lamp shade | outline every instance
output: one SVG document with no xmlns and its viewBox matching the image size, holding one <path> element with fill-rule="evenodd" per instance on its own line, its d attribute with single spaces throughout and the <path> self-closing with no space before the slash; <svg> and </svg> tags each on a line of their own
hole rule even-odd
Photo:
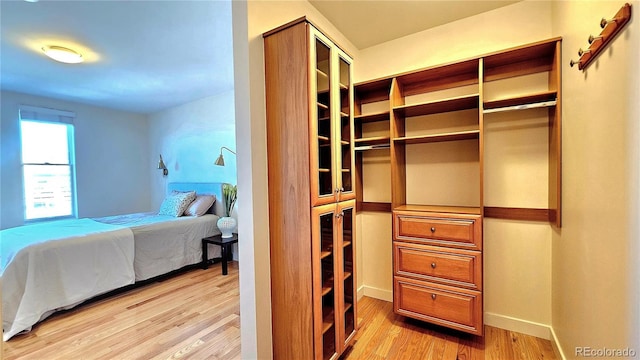
<svg viewBox="0 0 640 360">
<path fill-rule="evenodd" d="M 221 153 L 217 159 L 216 158 L 215 165 L 221 166 L 225 166 L 224 158 L 222 154 Z"/>
<path fill-rule="evenodd" d="M 82 55 L 71 49 L 59 46 L 44 46 L 42 49 L 45 54 L 52 59 L 60 62 L 73 64 L 80 63 L 84 61 Z"/>
</svg>

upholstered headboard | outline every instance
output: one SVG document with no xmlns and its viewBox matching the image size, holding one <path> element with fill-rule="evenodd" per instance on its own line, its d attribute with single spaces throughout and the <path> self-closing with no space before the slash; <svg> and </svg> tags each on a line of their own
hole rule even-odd
<svg viewBox="0 0 640 360">
<path fill-rule="evenodd" d="M 178 182 L 173 182 L 168 184 L 167 190 L 167 194 L 174 190 L 181 191 L 196 191 L 197 194 L 212 194 L 216 196 L 216 201 L 214 204 L 214 213 L 219 216 L 224 216 L 224 208 L 222 192 L 222 183 L 200 183 Z"/>
</svg>

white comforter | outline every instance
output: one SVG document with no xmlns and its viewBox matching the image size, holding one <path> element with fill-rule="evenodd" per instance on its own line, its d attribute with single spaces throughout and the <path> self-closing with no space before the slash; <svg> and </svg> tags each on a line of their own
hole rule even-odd
<svg viewBox="0 0 640 360">
<path fill-rule="evenodd" d="M 134 268 L 136 276 L 136 281 L 146 280 L 201 261 L 202 253 L 201 239 L 207 237 L 220 234 L 216 224 L 219 217 L 212 214 L 196 217 L 185 216 L 179 217 L 168 216 L 151 213 L 136 213 L 132 214 L 104 217 L 94 219 L 103 223 L 128 226 L 132 231 L 135 239 L 135 251 Z M 219 256 L 220 250 L 218 246 L 213 246 L 209 254 L 210 258 Z"/>
<path fill-rule="evenodd" d="M 133 266 L 134 252 L 133 233 L 128 227 L 100 223 L 90 219 L 71 219 L 47 223 L 35 224 L 0 231 L 0 271 L 3 281 L 2 303 L 3 335 L 4 342 L 23 330 L 30 330 L 33 325 L 57 310 L 71 307 L 89 298 L 134 283 L 135 277 Z"/>
</svg>

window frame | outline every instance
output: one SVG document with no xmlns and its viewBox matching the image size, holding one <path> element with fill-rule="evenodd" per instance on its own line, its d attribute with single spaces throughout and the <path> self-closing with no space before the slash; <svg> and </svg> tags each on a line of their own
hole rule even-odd
<svg viewBox="0 0 640 360">
<path fill-rule="evenodd" d="M 77 201 L 76 178 L 75 151 L 75 126 L 73 121 L 59 121 L 55 119 L 32 119 L 32 117 L 40 117 L 36 115 L 31 115 L 23 116 L 22 110 L 19 118 L 20 140 L 20 153 L 21 169 L 22 191 L 23 220 L 25 224 L 58 220 L 77 218 Z M 28 218 L 27 212 L 28 207 L 27 203 L 25 166 L 35 166 L 43 165 L 52 166 L 69 166 L 69 180 L 71 203 L 71 212 L 67 215 L 62 215 Z M 23 122 L 63 125 L 66 127 L 67 155 L 67 163 L 29 163 L 25 162 L 22 155 L 24 152 L 24 144 L 22 134 L 22 126 Z"/>
</svg>

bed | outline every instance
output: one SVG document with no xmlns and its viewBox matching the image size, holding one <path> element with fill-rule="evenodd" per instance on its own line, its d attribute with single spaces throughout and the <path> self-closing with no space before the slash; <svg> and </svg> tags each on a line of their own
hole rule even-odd
<svg viewBox="0 0 640 360">
<path fill-rule="evenodd" d="M 169 183 L 167 193 L 193 191 L 199 194 L 209 194 L 217 196 L 213 206 L 205 215 L 176 217 L 151 213 L 140 213 L 89 219 L 72 219 L 29 225 L 0 231 L 2 287 L 3 335 L 4 342 L 22 331 L 29 331 L 33 325 L 58 310 L 71 308 L 92 297 L 141 281 L 150 279 L 202 261 L 201 238 L 221 234 L 215 224 L 223 209 L 220 183 Z M 220 249 L 211 248 L 210 258 L 220 257 Z"/>
</svg>

